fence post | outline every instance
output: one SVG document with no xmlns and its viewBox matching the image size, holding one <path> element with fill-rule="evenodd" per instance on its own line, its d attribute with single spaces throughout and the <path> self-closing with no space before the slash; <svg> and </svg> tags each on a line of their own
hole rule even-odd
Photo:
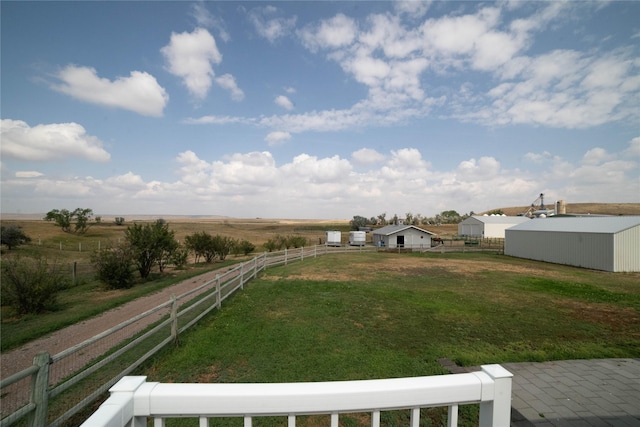
<svg viewBox="0 0 640 427">
<path fill-rule="evenodd" d="M 257 276 L 257 270 L 258 272 L 257 265 L 257 256 L 253 258 L 254 263 L 254 267 L 253 278 L 255 279 Z"/>
<path fill-rule="evenodd" d="M 172 293 L 171 298 L 171 337 L 175 345 L 178 339 L 178 315 L 177 317 L 178 305 L 176 295 Z"/>
<path fill-rule="evenodd" d="M 240 289 L 244 289 L 244 267 L 244 263 L 240 263 Z"/>
<path fill-rule="evenodd" d="M 218 311 L 221 307 L 221 298 L 220 279 L 220 275 L 218 274 L 216 274 L 216 304 Z"/>
<path fill-rule="evenodd" d="M 77 275 L 77 261 L 74 261 L 72 267 L 72 283 L 74 287 L 76 285 Z"/>
<path fill-rule="evenodd" d="M 301 261 L 304 261 L 304 246 L 302 246 L 301 249 Z"/>
<path fill-rule="evenodd" d="M 488 375 L 494 381 L 493 396 L 489 396 L 490 400 L 480 402 L 479 427 L 493 427 L 506 426 L 510 425 L 511 411 L 511 402 L 512 380 L 513 374 L 500 365 L 495 364 L 493 365 L 482 365 L 482 372 Z"/>
<path fill-rule="evenodd" d="M 48 402 L 49 366 L 50 368 L 51 358 L 48 352 L 42 352 L 35 355 L 33 363 L 40 368 L 32 377 L 31 394 L 30 401 L 36 405 L 34 412 L 30 416 L 29 427 L 45 427 L 47 424 Z"/>
<path fill-rule="evenodd" d="M 287 263 L 287 250 L 285 247 L 284 252 L 284 264 L 286 267 Z"/>
</svg>

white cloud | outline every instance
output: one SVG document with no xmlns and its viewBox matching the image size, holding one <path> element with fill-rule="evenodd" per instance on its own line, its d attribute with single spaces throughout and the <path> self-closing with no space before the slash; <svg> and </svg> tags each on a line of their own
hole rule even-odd
<svg viewBox="0 0 640 427">
<path fill-rule="evenodd" d="M 203 0 L 200 0 L 192 4 L 191 9 L 191 16 L 195 19 L 197 27 L 212 28 L 216 30 L 223 41 L 228 42 L 231 38 L 226 29 L 225 22 L 210 13 Z"/>
<path fill-rule="evenodd" d="M 38 178 L 44 176 L 44 174 L 40 172 L 36 171 L 19 171 L 15 173 L 15 177 L 18 178 Z"/>
<path fill-rule="evenodd" d="M 131 172 L 125 173 L 127 174 L 111 177 L 105 180 L 106 185 L 122 190 L 135 191 L 142 189 L 146 186 L 141 176 Z"/>
<path fill-rule="evenodd" d="M 626 151 L 625 149 L 624 155 L 627 157 L 636 157 L 640 158 L 640 137 L 634 137 L 629 143 L 629 147 Z"/>
<path fill-rule="evenodd" d="M 597 148 L 586 151 L 583 158 L 594 160 L 570 162 L 550 152 L 529 153 L 524 157 L 545 160 L 531 165 L 530 170 L 508 169 L 492 156 L 465 159 L 451 169 L 434 169 L 425 152 L 414 148 L 400 148 L 384 154 L 371 149 L 360 149 L 352 154 L 352 161 L 336 156 L 320 157 L 304 153 L 292 157 L 290 161 L 278 165 L 270 151 L 235 153 L 213 161 L 202 159 L 193 151 L 181 152 L 176 158 L 176 181 L 145 180 L 134 172 L 102 179 L 89 177 L 53 178 L 36 175 L 2 179 L 3 209 L 8 213 L 16 202 L 9 196 L 28 192 L 47 198 L 46 206 L 78 203 L 79 198 L 96 213 L 127 214 L 149 211 L 161 214 L 212 214 L 244 217 L 350 218 L 354 215 L 402 214 L 409 212 L 432 216 L 443 210 L 454 209 L 462 213 L 471 210 L 478 212 L 495 208 L 526 205 L 542 191 L 549 200 L 564 199 L 571 203 L 591 201 L 616 202 L 629 200 L 629 194 L 640 194 L 640 182 L 638 178 L 639 158 L 632 159 L 626 152 L 638 146 L 635 137 L 627 149 L 609 153 Z"/>
<path fill-rule="evenodd" d="M 472 13 L 458 13 L 425 20 L 421 25 L 410 27 L 402 17 L 406 15 L 373 14 L 358 22 L 342 13 L 306 26 L 297 33 L 303 45 L 313 52 L 324 51 L 329 59 L 338 63 L 345 73 L 369 89 L 367 97 L 346 108 L 267 117 L 241 118 L 202 117 L 187 120 L 192 123 L 217 123 L 234 122 L 266 127 L 283 132 L 333 131 L 351 128 L 390 125 L 430 115 L 436 106 L 441 116 L 493 126 L 524 124 L 563 128 L 586 128 L 614 121 L 640 119 L 640 112 L 635 101 L 640 90 L 640 61 L 633 61 L 632 51 L 622 49 L 604 54 L 597 52 L 584 53 L 576 50 L 558 50 L 527 57 L 524 53 L 532 42 L 534 32 L 545 30 L 553 20 L 562 19 L 570 4 L 554 2 L 541 4 L 529 15 L 521 8 L 523 17 L 509 21 L 511 6 L 503 2 L 491 7 L 478 6 Z M 475 87 L 468 81 L 460 82 L 460 92 L 434 97 L 429 95 L 426 88 L 432 87 L 431 77 L 444 73 L 453 74 L 454 78 L 474 78 L 470 73 L 484 73 L 497 83 L 492 87 L 483 87 L 480 79 Z M 252 11 L 264 15 L 277 15 L 278 10 L 271 6 Z M 288 97 L 278 97 L 275 102 L 287 110 L 292 105 Z"/>
<path fill-rule="evenodd" d="M 347 159 L 342 159 L 336 155 L 329 158 L 320 158 L 303 153 L 293 158 L 293 162 L 283 165 L 281 169 L 284 175 L 299 183 L 303 182 L 314 183 L 341 182 L 344 178 L 348 176 L 352 169 L 350 164 Z"/>
<path fill-rule="evenodd" d="M 583 157 L 582 162 L 584 164 L 593 165 L 600 164 L 607 161 L 614 159 L 616 155 L 609 154 L 606 150 L 602 148 L 597 147 L 587 151 Z"/>
<path fill-rule="evenodd" d="M 274 99 L 275 104 L 287 110 L 291 110 L 294 108 L 293 104 L 289 98 L 283 95 L 279 95 Z"/>
<path fill-rule="evenodd" d="M 169 44 L 163 47 L 161 51 L 167 63 L 167 69 L 170 73 L 182 78 L 184 84 L 193 96 L 201 100 L 205 98 L 212 84 L 212 80 L 215 74 L 211 64 L 219 64 L 222 60 L 222 56 L 217 47 L 214 37 L 206 29 L 198 28 L 192 32 L 172 33 Z"/>
<path fill-rule="evenodd" d="M 221 87 L 226 90 L 228 90 L 231 94 L 231 98 L 236 101 L 240 101 L 244 99 L 244 93 L 237 85 L 235 78 L 230 74 L 225 74 L 215 79 L 216 83 Z"/>
<path fill-rule="evenodd" d="M 265 141 L 267 141 L 269 146 L 273 146 L 280 145 L 291 139 L 291 134 L 288 132 L 279 131 L 275 131 L 270 133 L 266 136 Z"/>
<path fill-rule="evenodd" d="M 260 36 L 266 38 L 269 42 L 273 43 L 278 39 L 286 36 L 294 29 L 297 19 L 295 16 L 288 18 L 286 18 L 279 16 L 279 10 L 273 6 L 257 7 L 249 11 L 248 16 L 249 20 L 253 24 L 256 31 Z"/>
<path fill-rule="evenodd" d="M 423 0 L 419 1 L 409 0 L 399 0 L 393 2 L 393 7 L 399 14 L 403 14 L 410 18 L 418 19 L 424 16 L 433 2 L 430 0 Z"/>
<path fill-rule="evenodd" d="M 511 67 L 508 73 L 510 78 L 518 81 L 500 84 L 487 92 L 488 100 L 493 100 L 492 104 L 482 104 L 485 100 L 480 97 L 480 101 L 474 106 L 460 102 L 456 117 L 491 125 L 522 124 L 531 124 L 562 128 L 587 128 L 618 120 L 637 120 L 639 113 L 637 106 L 637 95 L 640 87 L 630 83 L 640 70 L 631 59 L 629 53 L 622 51 L 614 52 L 603 56 L 595 54 L 585 54 L 569 50 L 558 50 L 534 58 L 520 59 L 517 67 Z"/>
<path fill-rule="evenodd" d="M 70 158 L 82 158 L 97 162 L 106 162 L 110 160 L 110 154 L 103 149 L 102 143 L 97 137 L 87 134 L 85 128 L 76 123 L 41 124 L 31 127 L 25 122 L 20 120 L 4 119 L 0 121 L 0 133 L 2 141 L 0 148 L 3 157 L 11 157 L 19 160 L 36 161 L 47 161 L 62 160 Z"/>
<path fill-rule="evenodd" d="M 99 105 L 125 109 L 147 116 L 162 116 L 163 110 L 169 99 L 165 89 L 161 87 L 153 76 L 145 72 L 132 71 L 128 77 L 119 77 L 113 81 L 98 77 L 97 72 L 94 68 L 69 65 L 55 75 L 63 83 L 57 84 L 52 84 L 51 88 L 74 98 Z"/>
<path fill-rule="evenodd" d="M 332 18 L 320 21 L 317 25 L 304 27 L 299 33 L 299 35 L 303 44 L 312 51 L 319 49 L 334 49 L 344 47 L 350 45 L 355 39 L 357 35 L 357 25 L 355 21 L 343 14 L 338 14 Z"/>
<path fill-rule="evenodd" d="M 362 148 L 352 153 L 352 158 L 355 163 L 363 165 L 367 165 L 381 162 L 385 160 L 385 156 L 373 149 L 367 148 Z"/>
<path fill-rule="evenodd" d="M 257 122 L 253 119 L 248 118 L 233 116 L 220 116 L 210 115 L 208 116 L 204 116 L 197 118 L 186 118 L 183 122 L 187 124 L 215 124 L 219 125 L 237 123 L 251 124 Z"/>
</svg>

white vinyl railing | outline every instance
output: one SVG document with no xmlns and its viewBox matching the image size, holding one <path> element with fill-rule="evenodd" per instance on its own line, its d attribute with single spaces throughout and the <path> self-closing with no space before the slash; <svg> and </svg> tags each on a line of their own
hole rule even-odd
<svg viewBox="0 0 640 427">
<path fill-rule="evenodd" d="M 182 384 L 147 382 L 145 376 L 126 376 L 110 389 L 111 395 L 81 427 L 142 427 L 147 425 L 147 420 L 152 418 L 155 427 L 164 427 L 166 419 L 190 417 L 199 419 L 199 426 L 207 426 L 209 417 L 244 417 L 244 427 L 251 427 L 253 417 L 270 416 L 288 416 L 288 427 L 294 427 L 298 415 L 331 414 L 331 427 L 338 427 L 339 413 L 371 413 L 371 427 L 379 427 L 381 411 L 411 409 L 411 427 L 419 427 L 420 408 L 443 406 L 449 407 L 448 426 L 453 427 L 458 425 L 458 405 L 480 403 L 479 427 L 502 427 L 510 425 L 511 410 L 511 390 L 512 374 L 499 365 L 484 365 L 479 372 L 421 377 L 354 381 L 291 383 L 217 384 L 187 383 Z"/>
</svg>

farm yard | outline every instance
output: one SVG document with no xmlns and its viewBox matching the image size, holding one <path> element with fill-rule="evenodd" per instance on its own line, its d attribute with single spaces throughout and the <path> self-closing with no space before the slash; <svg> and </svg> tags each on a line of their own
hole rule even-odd
<svg viewBox="0 0 640 427">
<path fill-rule="evenodd" d="M 234 297 L 228 306 L 182 337 L 180 347 L 164 354 L 144 370 L 150 381 L 170 382 L 287 382 L 369 379 L 442 374 L 446 372 L 438 360 L 447 358 L 465 367 L 491 363 L 615 357 L 636 357 L 640 352 L 640 274 L 613 274 L 516 259 L 493 254 L 399 254 L 378 252 L 346 255 L 330 255 L 269 270 Z M 434 410 L 426 415 L 436 426 L 441 420 L 441 412 Z M 468 421 L 474 419 L 477 408 L 469 407 L 462 412 Z M 346 425 L 366 425 L 367 421 L 354 416 Z M 325 425 L 321 419 L 311 417 L 305 425 Z M 386 420 L 392 426 L 398 421 Z"/>
<path fill-rule="evenodd" d="M 440 374 L 445 372 L 439 360 L 445 357 L 464 367 L 490 363 L 612 357 L 636 357 L 640 352 L 640 273 L 614 274 L 525 260 L 492 253 L 400 253 L 380 252 L 327 255 L 267 270 L 231 299 L 223 310 L 214 312 L 181 336 L 181 344 L 138 369 L 137 374 L 149 376 L 150 381 L 175 382 L 261 382 L 345 380 Z M 189 265 L 185 270 L 169 272 L 127 290 L 107 291 L 88 279 L 65 292 L 60 311 L 19 319 L 3 315 L 3 337 L 17 335 L 26 324 L 41 325 L 88 299 L 113 305 L 168 287 L 182 279 L 245 259 L 232 256 L 224 263 Z M 249 220 L 240 225 L 226 220 L 169 223 L 179 237 L 203 229 L 212 234 L 222 234 L 226 230 L 235 237 L 263 234 L 304 234 L 309 241 L 321 238 L 327 229 L 348 230 L 348 224 L 286 221 Z M 93 226 L 85 236 L 67 236 L 48 223 L 33 222 L 22 225 L 26 232 L 40 228 L 40 240 L 10 252 L 23 255 L 63 237 L 77 239 L 117 239 L 123 228 L 110 224 Z M 463 418 L 473 419 L 476 408 L 464 408 Z M 442 414 L 435 410 L 426 416 L 437 424 Z M 454 226 L 448 235 L 441 226 L 436 231 L 446 239 L 455 233 Z M 324 424 L 311 416 L 304 425 Z M 68 251 L 51 248 L 49 253 L 70 255 Z M 366 422 L 356 417 L 345 422 L 360 425 Z M 88 256 L 83 252 L 73 252 L 71 257 Z"/>
</svg>

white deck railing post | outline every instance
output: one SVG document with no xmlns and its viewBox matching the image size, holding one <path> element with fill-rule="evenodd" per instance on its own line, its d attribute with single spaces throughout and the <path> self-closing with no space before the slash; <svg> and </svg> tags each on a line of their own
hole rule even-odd
<svg viewBox="0 0 640 427">
<path fill-rule="evenodd" d="M 511 409 L 512 374 L 500 365 L 495 364 L 493 365 L 482 365 L 482 372 L 486 373 L 492 379 L 493 387 L 485 387 L 483 384 L 483 398 L 480 406 L 479 427 L 497 427 L 510 425 Z M 485 397 L 485 391 L 490 394 Z"/>
<path fill-rule="evenodd" d="M 110 390 L 111 395 L 100 407 L 99 411 L 96 412 L 83 423 L 81 427 L 102 427 L 109 426 L 146 427 L 146 417 L 134 417 L 134 393 L 141 387 L 146 386 L 146 376 L 126 376 L 115 384 Z"/>
</svg>

